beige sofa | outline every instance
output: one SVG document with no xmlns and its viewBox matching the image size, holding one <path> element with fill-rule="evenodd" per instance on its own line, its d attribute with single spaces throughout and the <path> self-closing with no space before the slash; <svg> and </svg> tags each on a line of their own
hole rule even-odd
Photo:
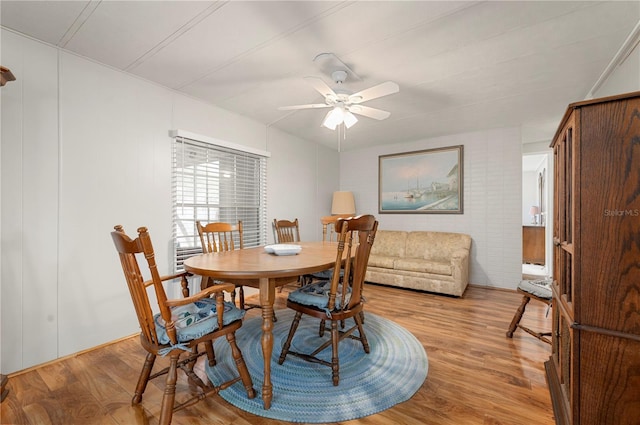
<svg viewBox="0 0 640 425">
<path fill-rule="evenodd" d="M 457 233 L 422 231 L 402 231 L 378 230 L 374 242 L 370 255 L 365 280 L 370 282 L 445 294 L 456 296 L 462 296 L 469 282 L 469 258 L 471 242 L 471 237 L 465 234 Z"/>
</svg>

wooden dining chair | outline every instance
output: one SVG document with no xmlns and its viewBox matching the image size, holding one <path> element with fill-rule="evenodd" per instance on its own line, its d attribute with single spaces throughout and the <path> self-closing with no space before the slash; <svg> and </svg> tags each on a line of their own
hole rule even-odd
<svg viewBox="0 0 640 425">
<path fill-rule="evenodd" d="M 378 223 L 373 215 L 360 216 L 337 220 L 336 225 L 338 236 L 337 253 L 331 281 L 320 281 L 302 287 L 290 293 L 287 300 L 287 306 L 296 312 L 279 358 L 278 363 L 283 364 L 287 355 L 291 354 L 308 361 L 325 365 L 331 367 L 333 386 L 339 385 L 339 342 L 348 337 L 360 341 L 365 352 L 369 354 L 370 350 L 364 330 L 362 317 L 363 305 L 362 291 L 370 252 L 376 234 Z M 311 353 L 300 353 L 291 350 L 292 342 L 303 314 L 320 319 L 322 323 L 330 323 L 331 337 Z M 331 362 L 318 357 L 319 353 L 330 345 L 332 349 Z M 338 329 L 338 324 L 352 318 L 355 326 L 343 331 Z M 319 332 L 321 337 L 324 333 L 324 325 Z M 343 258 L 351 259 L 343 262 Z M 342 272 L 343 278 L 339 278 Z"/>
<path fill-rule="evenodd" d="M 335 226 L 338 219 L 350 217 L 350 215 L 332 215 L 328 216 L 324 216 L 320 219 L 322 227 L 322 241 L 337 241 L 338 236 Z"/>
<path fill-rule="evenodd" d="M 274 227 L 276 238 L 276 243 L 281 244 L 294 244 L 301 241 L 299 229 L 299 222 L 297 218 L 292 221 L 288 220 L 282 220 L 274 219 L 273 225 Z M 301 286 L 305 284 L 306 280 L 305 276 L 299 276 L 291 279 L 290 282 L 297 283 Z M 281 293 L 284 285 L 278 287 Z"/>
<path fill-rule="evenodd" d="M 297 218 L 292 221 L 286 220 L 280 220 L 274 219 L 274 227 L 276 235 L 276 243 L 295 243 L 300 242 L 300 238 L 299 225 L 298 219 Z"/>
<path fill-rule="evenodd" d="M 237 224 L 233 224 L 224 222 L 212 222 L 203 225 L 201 221 L 197 221 L 196 224 L 200 239 L 203 253 L 216 253 L 230 251 L 244 248 L 243 231 L 242 221 L 240 219 Z M 245 306 L 243 285 L 247 284 L 256 288 L 258 284 L 257 280 L 230 280 L 227 282 L 235 284 L 239 294 L 239 307 L 244 310 L 256 306 Z M 202 277 L 201 289 L 212 285 L 218 283 L 207 277 Z M 232 302 L 235 303 L 236 295 L 236 290 L 231 295 Z"/>
<path fill-rule="evenodd" d="M 244 249 L 243 229 L 242 220 L 235 224 L 220 222 L 213 222 L 203 225 L 200 221 L 196 221 L 196 225 L 200 237 L 203 253 L 216 253 L 230 251 L 237 249 Z M 243 310 L 248 310 L 254 308 L 261 308 L 259 304 L 246 303 L 243 286 L 255 288 L 259 288 L 259 279 L 226 279 L 225 282 L 233 284 L 237 288 L 239 301 L 238 306 Z M 202 277 L 201 288 L 207 287 L 221 282 L 208 278 Z M 232 291 L 231 300 L 235 304 L 236 291 Z M 277 287 L 286 284 L 286 281 L 277 282 Z M 274 311 L 273 316 L 273 320 L 278 321 Z"/>
<path fill-rule="evenodd" d="M 170 425 L 174 412 L 196 403 L 206 397 L 228 387 L 241 380 L 249 398 L 254 398 L 256 394 L 246 365 L 241 352 L 236 343 L 235 331 L 241 327 L 244 312 L 229 302 L 224 302 L 223 292 L 233 291 L 233 285 L 215 285 L 196 294 L 179 299 L 167 299 L 163 282 L 180 282 L 184 293 L 188 286 L 187 278 L 189 274 L 184 272 L 167 276 L 159 276 L 150 235 L 145 227 L 138 228 L 138 237 L 133 240 L 125 234 L 122 226 L 117 225 L 111 235 L 118 253 L 141 329 L 140 341 L 147 354 L 132 400 L 133 405 L 139 404 L 150 380 L 166 375 L 161 405 L 159 424 Z M 215 366 L 212 344 L 213 340 L 224 335 L 231 348 L 239 376 L 219 385 L 212 384 L 208 379 L 206 384 L 194 371 L 194 365 L 201 355 L 207 354 L 210 366 Z M 178 368 L 185 373 L 189 382 L 199 388 L 193 396 L 176 404 L 176 382 Z M 170 366 L 151 374 L 157 355 L 170 357 Z M 146 259 L 150 279 L 145 281 L 137 257 Z M 154 314 L 150 299 L 157 299 L 159 313 Z M 198 352 L 198 344 L 205 345 L 205 351 Z M 180 359 L 183 354 L 187 357 Z"/>
<path fill-rule="evenodd" d="M 341 214 L 321 217 L 322 231 L 322 240 L 326 242 L 337 242 L 338 238 L 338 234 L 335 227 L 338 219 L 351 217 L 351 215 L 345 214 Z M 303 282 L 306 284 L 319 280 L 331 280 L 333 269 L 329 269 L 303 276 Z"/>
</svg>

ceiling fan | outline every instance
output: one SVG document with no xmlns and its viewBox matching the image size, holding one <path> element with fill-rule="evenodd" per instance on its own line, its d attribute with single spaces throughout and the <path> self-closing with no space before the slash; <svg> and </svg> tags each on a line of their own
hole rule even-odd
<svg viewBox="0 0 640 425">
<path fill-rule="evenodd" d="M 354 114 L 360 115 L 379 120 L 384 120 L 390 116 L 390 112 L 362 105 L 364 102 L 399 92 L 399 87 L 397 83 L 388 81 L 355 93 L 341 87 L 347 76 L 347 72 L 343 70 L 338 70 L 331 73 L 332 78 L 336 85 L 335 90 L 328 86 L 321 78 L 309 76 L 304 78 L 314 89 L 324 96 L 325 103 L 286 106 L 278 107 L 279 111 L 324 108 L 333 108 L 326 115 L 322 125 L 334 131 L 338 125 L 344 123 L 348 129 L 358 121 Z"/>
</svg>

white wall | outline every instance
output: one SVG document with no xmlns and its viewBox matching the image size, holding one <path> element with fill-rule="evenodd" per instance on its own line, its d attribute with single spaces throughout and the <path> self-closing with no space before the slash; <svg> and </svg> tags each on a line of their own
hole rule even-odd
<svg viewBox="0 0 640 425">
<path fill-rule="evenodd" d="M 640 91 L 640 45 L 636 45 L 635 49 L 631 53 L 622 63 L 615 67 L 613 72 L 597 91 L 594 94 L 594 98 L 602 97 L 636 91 Z M 639 11 L 640 14 L 640 6 Z"/>
<path fill-rule="evenodd" d="M 22 38 L 2 31 L 2 60 L 19 78 L 0 89 L 2 108 L 2 126 L 1 185 L 2 203 L 1 322 L 1 349 L 2 373 L 10 372 L 23 364 L 33 364 L 56 357 L 58 328 L 57 305 L 57 258 L 58 168 L 58 149 L 57 57 L 55 51 L 41 44 L 26 42 Z"/>
<path fill-rule="evenodd" d="M 269 191 L 267 195 L 267 201 L 270 219 L 282 219 L 293 220 L 297 217 L 300 223 L 301 240 L 322 240 L 322 228 L 320 224 L 320 217 L 330 215 L 332 192 L 339 189 L 339 162 L 336 151 L 330 150 L 315 143 L 303 142 L 293 136 L 273 128 L 269 128 L 267 148 L 272 154 L 268 167 L 269 181 L 277 181 L 282 184 L 276 189 Z M 271 228 L 268 236 L 271 244 L 274 240 L 273 232 Z M 279 155 L 273 155 L 274 152 L 279 152 Z M 312 194 L 314 199 L 309 199 Z M 301 197 L 301 193 L 307 194 Z"/>
<path fill-rule="evenodd" d="M 537 171 L 523 171 L 522 176 L 522 225 L 530 225 L 532 222 L 532 218 L 529 213 L 531 206 L 538 205 L 538 195 L 537 190 L 538 182 L 538 176 Z"/>
<path fill-rule="evenodd" d="M 509 128 L 445 136 L 408 143 L 343 152 L 340 157 L 340 185 L 342 190 L 354 191 L 358 213 L 372 213 L 379 219 L 379 229 L 396 230 L 425 230 L 458 232 L 470 234 L 472 238 L 470 283 L 492 287 L 515 288 L 521 279 L 522 235 L 521 211 L 522 167 L 521 135 L 519 129 Z M 378 159 L 380 155 L 421 150 L 455 145 L 464 145 L 464 214 L 378 214 Z"/>
<path fill-rule="evenodd" d="M 149 227 L 162 272 L 170 272 L 171 246 L 171 141 L 167 131 L 177 128 L 271 152 L 268 162 L 268 217 L 300 217 L 303 237 L 313 239 L 321 237 L 320 216 L 330 213 L 330 193 L 339 188 L 338 152 L 269 128 L 251 120 L 21 36 L 2 29 L 2 64 L 12 70 L 18 79 L 2 88 L 1 197 L 1 301 L 0 368 L 6 374 L 136 333 L 139 329 L 118 259 L 109 234 L 115 224 L 122 224 L 130 235 L 140 226 Z"/>
</svg>

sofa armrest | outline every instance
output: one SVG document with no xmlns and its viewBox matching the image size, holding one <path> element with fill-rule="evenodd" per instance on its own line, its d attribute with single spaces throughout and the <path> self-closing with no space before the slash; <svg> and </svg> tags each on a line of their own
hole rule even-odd
<svg viewBox="0 0 640 425">
<path fill-rule="evenodd" d="M 465 286 L 468 284 L 469 276 L 469 250 L 462 248 L 456 250 L 452 252 L 451 256 L 452 276 L 455 281 L 460 283 Z"/>
</svg>

